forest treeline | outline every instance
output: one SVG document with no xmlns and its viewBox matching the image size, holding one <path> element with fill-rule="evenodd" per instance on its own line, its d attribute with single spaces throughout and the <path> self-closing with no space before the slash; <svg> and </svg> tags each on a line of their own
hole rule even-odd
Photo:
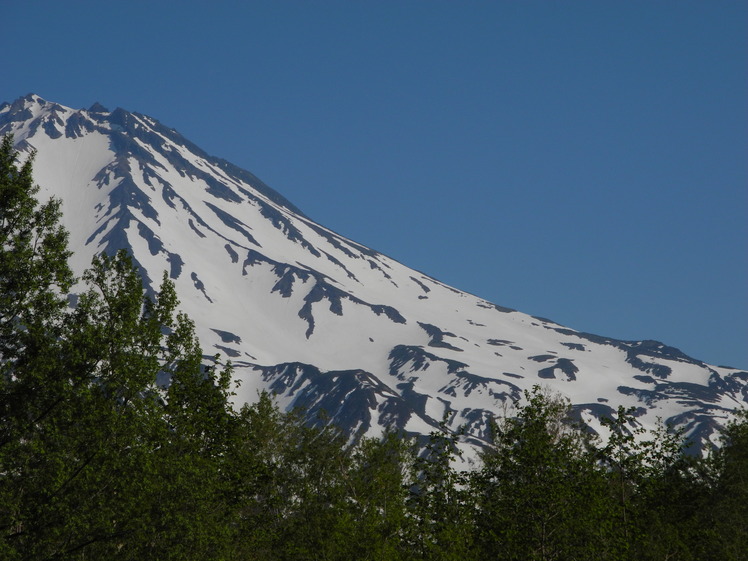
<svg viewBox="0 0 748 561">
<path fill-rule="evenodd" d="M 298 413 L 282 413 L 267 394 L 238 410 L 231 406 L 233 385 L 230 365 L 206 366 L 191 320 L 179 312 L 175 288 L 165 274 L 158 293 L 149 298 L 127 254 L 97 257 L 83 277 L 86 289 L 70 307 L 68 294 L 75 280 L 68 266 L 67 234 L 60 226 L 59 202 L 38 203 L 32 176 L 33 158 L 19 164 L 11 137 L 4 137 L 0 151 L 0 559 L 7 560 L 590 560 L 738 560 L 748 558 L 748 417 L 742 412 L 722 431 L 723 446 L 703 458 L 688 456 L 680 437 L 663 430 L 648 435 L 638 434 L 631 412 L 621 409 L 607 423 L 611 438 L 601 443 L 568 420 L 568 403 L 535 387 L 509 416 L 496 417 L 492 438 L 475 469 L 464 473 L 454 468 L 459 436 L 440 430 L 420 444 L 394 432 L 352 444 L 333 426 L 309 427 Z"/>
</svg>

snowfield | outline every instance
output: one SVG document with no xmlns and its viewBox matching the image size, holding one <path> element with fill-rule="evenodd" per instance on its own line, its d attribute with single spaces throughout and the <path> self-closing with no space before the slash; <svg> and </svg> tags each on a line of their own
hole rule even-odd
<svg viewBox="0 0 748 561">
<path fill-rule="evenodd" d="M 487 436 L 488 421 L 537 383 L 568 397 L 578 415 L 599 431 L 599 418 L 622 406 L 637 408 L 638 421 L 651 429 L 659 419 L 685 428 L 701 447 L 714 438 L 712 420 L 723 423 L 733 409 L 748 403 L 748 372 L 708 365 L 685 356 L 676 349 L 655 341 L 621 341 L 584 333 L 496 305 L 453 288 L 318 225 L 250 173 L 207 154 L 155 119 L 127 111 L 75 110 L 30 95 L 0 107 L 0 134 L 13 133 L 21 154 L 36 152 L 34 172 L 43 195 L 61 198 L 76 273 L 81 274 L 95 253 L 129 249 L 150 289 L 156 288 L 165 270 L 175 282 L 183 310 L 195 320 L 205 355 L 219 354 L 232 361 L 241 384 L 237 401 L 253 401 L 261 389 L 275 392 L 282 407 L 307 406 L 311 418 L 322 409 L 352 437 L 380 435 L 386 426 L 422 435 L 436 429 L 444 418 L 451 429 L 467 426 L 466 447 L 480 446 Z"/>
</svg>

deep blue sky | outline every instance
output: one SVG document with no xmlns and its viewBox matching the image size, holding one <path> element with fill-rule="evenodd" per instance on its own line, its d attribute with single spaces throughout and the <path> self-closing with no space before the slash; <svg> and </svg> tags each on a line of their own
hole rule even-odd
<svg viewBox="0 0 748 561">
<path fill-rule="evenodd" d="M 706 362 L 748 367 L 748 3 L 717 1 L 466 2 L 385 0 L 331 2 L 55 1 L 2 2 L 0 101 L 9 101 L 30 92 L 71 107 L 89 107 L 94 101 L 147 114 L 176 129 L 205 150 L 252 171 L 320 223 L 447 283 L 502 305 L 549 318 L 577 329 L 623 339 L 658 339 Z"/>
</svg>

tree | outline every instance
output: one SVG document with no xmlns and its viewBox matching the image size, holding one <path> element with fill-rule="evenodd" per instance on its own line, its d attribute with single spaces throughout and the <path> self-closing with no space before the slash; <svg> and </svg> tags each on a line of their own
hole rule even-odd
<svg viewBox="0 0 748 561">
<path fill-rule="evenodd" d="M 0 451 L 1 486 L 4 505 L 13 505 L 11 510 L 3 512 L 6 544 L 18 559 L 70 558 L 78 554 L 104 558 L 137 559 L 147 558 L 176 559 L 192 558 L 199 553 L 206 559 L 219 547 L 224 521 L 217 519 L 216 498 L 220 476 L 213 451 L 206 451 L 204 433 L 193 430 L 198 420 L 211 421 L 200 413 L 211 406 L 216 390 L 212 377 L 201 370 L 201 354 L 190 325 L 183 317 L 171 317 L 176 303 L 172 285 L 166 278 L 155 302 L 145 298 L 140 280 L 125 252 L 114 257 L 100 256 L 84 277 L 90 289 L 82 295 L 75 311 L 66 316 L 54 351 L 45 363 L 14 370 L 16 384 L 37 380 L 36 391 L 23 393 L 20 406 L 32 416 L 19 422 L 8 414 L 2 421 L 19 424 L 18 435 Z M 185 384 L 204 384 L 205 394 L 191 402 L 173 397 Z M 167 391 L 156 383 L 158 374 L 168 371 L 176 378 Z M 173 412 L 182 406 L 193 418 L 185 421 Z M 163 329 L 173 329 L 165 342 Z"/>
<path fill-rule="evenodd" d="M 44 333 L 53 328 L 66 304 L 65 296 L 74 279 L 67 263 L 70 252 L 67 247 L 67 232 L 58 224 L 61 216 L 59 200 L 52 199 L 41 206 L 36 198 L 40 187 L 34 185 L 32 177 L 33 153 L 17 168 L 18 154 L 13 147 L 13 135 L 5 135 L 0 146 L 0 357 L 2 361 L 2 372 L 7 378 L 21 354 L 28 360 L 40 352 L 34 345 L 44 338 Z"/>
<path fill-rule="evenodd" d="M 567 401 L 545 395 L 537 385 L 532 392 L 525 392 L 526 404 L 517 405 L 516 416 L 498 420 L 494 426 L 494 444 L 483 456 L 483 469 L 474 476 L 473 485 L 478 504 L 476 523 L 480 557 L 513 560 L 592 559 L 611 558 L 604 536 L 610 522 L 605 503 L 605 491 L 603 475 L 596 465 L 588 436 L 569 422 Z"/>
<path fill-rule="evenodd" d="M 73 279 L 67 264 L 67 235 L 59 224 L 59 202 L 37 205 L 32 178 L 32 157 L 18 169 L 11 137 L 4 138 L 0 152 L 0 365 L 0 555 L 3 559 L 101 558 L 124 559 L 219 559 L 228 542 L 230 516 L 226 506 L 226 475 L 222 465 L 234 415 L 229 402 L 230 369 L 204 368 L 192 323 L 182 314 L 175 315 L 177 300 L 173 285 L 165 276 L 155 300 L 147 299 L 139 276 L 126 253 L 97 257 L 82 279 L 87 286 L 74 311 L 68 310 L 66 296 Z"/>
<path fill-rule="evenodd" d="M 351 453 L 342 434 L 333 427 L 314 428 L 305 425 L 300 414 L 281 413 L 268 394 L 263 393 L 257 403 L 244 406 L 240 414 L 241 426 L 231 452 L 239 512 L 238 548 L 241 556 L 257 559 L 348 559 L 347 551 L 354 546 L 346 485 L 351 466 Z"/>
<path fill-rule="evenodd" d="M 473 543 L 473 504 L 467 485 L 467 474 L 456 470 L 454 463 L 459 452 L 457 446 L 459 434 L 447 433 L 446 423 L 442 423 L 441 429 L 430 434 L 425 446 L 420 452 L 413 463 L 407 507 L 410 517 L 405 527 L 405 537 L 413 559 L 462 560 L 471 558 Z"/>
<path fill-rule="evenodd" d="M 707 508 L 700 508 L 698 520 L 702 528 L 707 530 L 698 550 L 701 555 L 700 559 L 721 559 L 731 561 L 745 561 L 748 557 L 748 410 L 743 409 L 735 412 L 735 418 L 723 429 L 721 446 L 711 457 L 712 483 Z"/>
<path fill-rule="evenodd" d="M 59 225 L 60 214 L 59 201 L 52 200 L 40 206 L 36 198 L 39 188 L 33 184 L 32 173 L 33 153 L 17 168 L 18 154 L 13 147 L 13 137 L 7 134 L 0 145 L 0 421 L 0 532 L 7 538 L 0 542 L 0 556 L 11 558 L 15 557 L 13 544 L 25 531 L 19 515 L 24 506 L 24 494 L 17 483 L 25 476 L 25 462 L 32 461 L 24 452 L 32 448 L 29 439 L 37 424 L 43 421 L 57 405 L 60 396 L 49 386 L 47 378 L 59 349 L 59 340 L 66 294 L 74 279 L 68 265 L 67 233 Z"/>
<path fill-rule="evenodd" d="M 408 476 L 412 471 L 415 457 L 412 441 L 400 434 L 388 431 L 380 438 L 363 439 L 354 449 L 352 467 L 347 480 L 347 494 L 350 498 L 349 507 L 355 526 L 352 542 L 355 548 L 349 551 L 349 558 L 365 560 L 390 560 L 407 559 L 408 551 L 402 535 L 412 520 L 408 508 Z"/>
</svg>

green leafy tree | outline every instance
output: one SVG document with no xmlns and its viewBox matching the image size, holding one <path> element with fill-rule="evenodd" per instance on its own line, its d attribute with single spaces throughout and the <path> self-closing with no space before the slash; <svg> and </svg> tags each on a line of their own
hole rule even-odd
<svg viewBox="0 0 748 561">
<path fill-rule="evenodd" d="M 29 455 L 37 425 L 47 418 L 59 401 L 59 394 L 55 391 L 56 379 L 50 384 L 48 373 L 54 369 L 54 358 L 59 352 L 59 338 L 66 301 L 65 295 L 74 280 L 67 263 L 67 234 L 59 225 L 60 212 L 59 201 L 52 200 L 40 206 L 36 198 L 39 188 L 33 184 L 32 172 L 33 154 L 18 167 L 18 153 L 14 150 L 12 135 L 3 137 L 0 149 L 0 529 L 4 538 L 0 543 L 0 557 L 17 558 L 15 544 L 22 540 L 26 530 L 21 513 L 25 507 L 25 494 L 18 484 L 25 476 L 28 463 L 33 463 L 34 458 Z"/>
<path fill-rule="evenodd" d="M 657 428 L 643 437 L 640 441 L 631 445 L 633 452 L 627 467 L 629 480 L 630 496 L 625 504 L 621 504 L 620 488 L 623 475 L 619 469 L 609 469 L 609 476 L 617 499 L 613 502 L 619 507 L 626 506 L 629 515 L 628 534 L 626 548 L 629 558 L 641 560 L 657 560 L 662 559 L 681 560 L 704 559 L 696 554 L 696 546 L 703 529 L 697 521 L 698 512 L 706 508 L 707 486 L 704 478 L 704 459 L 689 456 L 684 453 L 686 442 L 681 431 L 668 430 L 660 423 Z"/>
<path fill-rule="evenodd" d="M 352 447 L 333 427 L 315 428 L 304 425 L 302 414 L 281 412 L 268 394 L 262 393 L 257 403 L 244 406 L 240 414 L 241 428 L 236 434 L 235 444 L 229 452 L 239 516 L 235 556 L 241 559 L 323 559 L 327 560 L 370 559 L 408 559 L 401 535 L 407 522 L 406 500 L 409 491 L 404 483 L 412 457 L 409 442 L 393 434 L 388 434 L 382 439 L 366 439 Z"/>
<path fill-rule="evenodd" d="M 228 404 L 230 370 L 205 369 L 191 322 L 176 312 L 177 300 L 172 283 L 165 277 L 155 301 L 146 297 L 138 274 L 126 254 L 97 257 L 83 279 L 87 286 L 72 313 L 66 309 L 66 293 L 74 279 L 67 265 L 67 236 L 59 224 L 59 202 L 38 205 L 32 179 L 32 157 L 17 168 L 11 137 L 4 138 L 0 150 L 0 369 L 0 557 L 7 559 L 203 559 L 220 558 L 228 543 L 230 515 L 225 498 L 227 481 L 222 462 L 234 413 Z M 168 381 L 168 389 L 156 382 Z"/>
<path fill-rule="evenodd" d="M 449 434 L 443 424 L 441 431 L 432 431 L 423 450 L 414 460 L 407 506 L 410 519 L 405 528 L 407 544 L 413 559 L 462 560 L 471 558 L 474 534 L 472 530 L 473 508 L 471 496 L 467 487 L 467 474 L 456 469 L 455 462 L 459 452 L 457 446 L 459 434 Z"/>
<path fill-rule="evenodd" d="M 383 559 L 391 560 L 408 559 L 408 551 L 403 539 L 404 531 L 411 521 L 408 509 L 408 477 L 412 470 L 415 458 L 412 441 L 397 433 L 388 431 L 379 439 L 363 439 L 354 449 L 352 466 L 346 482 L 350 513 L 355 525 L 351 538 L 350 558 L 373 561 Z"/>
<path fill-rule="evenodd" d="M 9 377 L 18 360 L 22 358 L 28 361 L 43 351 L 38 347 L 54 327 L 66 303 L 65 296 L 73 281 L 73 276 L 68 266 L 67 232 L 59 225 L 61 214 L 59 201 L 53 199 L 42 205 L 35 199 L 40 187 L 34 185 L 32 175 L 33 153 L 18 167 L 18 154 L 13 147 L 13 135 L 5 135 L 0 146 L 0 356 L 2 360 L 2 373 Z"/>
<path fill-rule="evenodd" d="M 546 396 L 537 385 L 532 392 L 525 392 L 526 403 L 517 407 L 516 415 L 498 421 L 494 427 L 494 446 L 483 455 L 483 469 L 474 476 L 473 485 L 478 501 L 476 525 L 481 558 L 516 560 L 592 559 L 612 558 L 604 536 L 611 523 L 607 507 L 603 474 L 596 464 L 587 435 L 572 425 L 568 417 L 569 405 L 565 400 Z"/>
<path fill-rule="evenodd" d="M 618 538 L 616 542 L 621 555 L 625 555 L 636 539 L 633 514 L 635 494 L 647 474 L 646 466 L 647 450 L 642 441 L 645 431 L 634 419 L 635 408 L 626 409 L 620 406 L 615 417 L 601 419 L 602 423 L 609 431 L 606 445 L 597 452 L 603 466 L 607 469 L 611 493 L 614 498 L 613 503 L 618 520 L 615 526 Z"/>
<path fill-rule="evenodd" d="M 43 365 L 15 371 L 20 384 L 29 376 L 39 381 L 44 390 L 26 394 L 22 403 L 27 410 L 37 411 L 20 437 L 13 440 L 0 459 L 3 469 L 2 488 L 14 498 L 7 522 L 13 533 L 6 534 L 6 543 L 19 559 L 33 559 L 90 557 L 128 559 L 156 558 L 177 559 L 209 558 L 220 549 L 224 522 L 215 515 L 220 472 L 213 460 L 219 456 L 205 450 L 205 434 L 193 431 L 197 420 L 206 421 L 213 432 L 212 413 L 203 415 L 203 408 L 213 408 L 214 394 L 222 394 L 210 374 L 200 370 L 200 353 L 190 324 L 181 316 L 172 318 L 176 300 L 171 283 L 166 278 L 155 302 L 146 298 L 137 273 L 124 252 L 114 257 L 100 256 L 83 278 L 90 287 L 82 296 L 75 311 L 66 317 L 54 356 Z M 203 396 L 187 404 L 194 419 L 176 421 L 174 412 L 180 403 L 175 394 L 188 384 L 202 384 Z M 175 378 L 167 391 L 157 385 L 157 377 L 166 371 Z M 164 342 L 163 329 L 173 330 Z"/>
<path fill-rule="evenodd" d="M 702 541 L 696 546 L 701 559 L 737 561 L 745 561 L 748 557 L 748 410 L 744 409 L 736 412 L 734 419 L 728 423 L 722 433 L 721 447 L 715 452 L 710 460 L 711 478 L 712 483 L 706 508 L 699 509 L 698 525 L 706 531 L 701 533 Z"/>
<path fill-rule="evenodd" d="M 342 434 L 335 427 L 316 428 L 305 425 L 300 414 L 282 414 L 268 394 L 262 394 L 258 402 L 244 407 L 240 414 L 242 426 L 235 441 L 231 462 L 238 492 L 239 516 L 238 544 L 242 556 L 259 559 L 347 559 L 346 552 L 353 545 L 350 540 L 352 528 L 346 484 L 351 464 L 351 453 Z"/>
</svg>

